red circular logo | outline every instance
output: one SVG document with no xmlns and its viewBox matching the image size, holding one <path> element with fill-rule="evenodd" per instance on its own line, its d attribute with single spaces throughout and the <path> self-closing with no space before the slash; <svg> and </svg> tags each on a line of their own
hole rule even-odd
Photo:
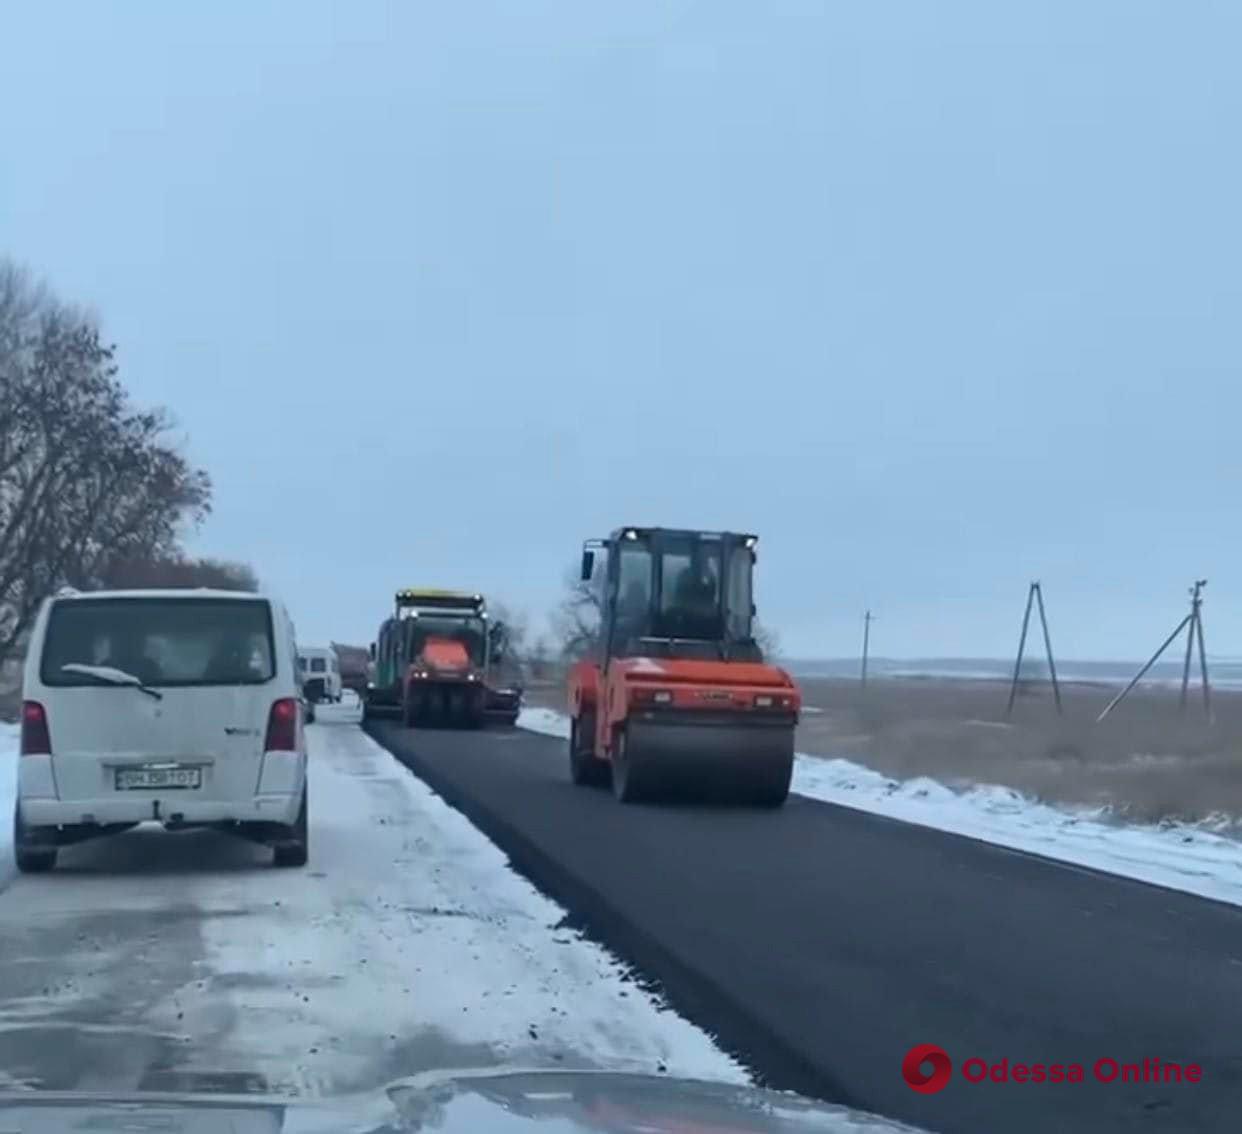
<svg viewBox="0 0 1242 1134">
<path fill-rule="evenodd" d="M 951 1061 L 947 1053 L 936 1044 L 921 1044 L 909 1049 L 902 1062 L 902 1076 L 911 1089 L 921 1093 L 934 1093 L 943 1089 L 948 1083 L 951 1073 Z M 930 1066 L 930 1071 L 926 1070 L 926 1066 Z"/>
</svg>

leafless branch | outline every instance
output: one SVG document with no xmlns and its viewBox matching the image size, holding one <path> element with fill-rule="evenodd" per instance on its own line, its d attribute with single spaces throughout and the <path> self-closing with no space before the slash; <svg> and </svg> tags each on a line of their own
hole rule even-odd
<svg viewBox="0 0 1242 1134">
<path fill-rule="evenodd" d="M 0 261 L 0 663 L 15 649 L 44 596 L 67 582 L 86 587 L 99 585 L 103 567 L 127 558 L 174 555 L 182 526 L 199 522 L 209 510 L 211 482 L 165 440 L 170 424 L 163 411 L 135 410 L 117 376 L 113 347 L 102 342 L 94 322 L 58 303 L 14 264 Z"/>
<path fill-rule="evenodd" d="M 582 581 L 576 566 L 566 573 L 565 582 L 566 594 L 552 618 L 553 627 L 562 658 L 576 659 L 590 654 L 596 647 L 600 628 L 602 607 L 602 595 L 596 583 Z"/>
</svg>

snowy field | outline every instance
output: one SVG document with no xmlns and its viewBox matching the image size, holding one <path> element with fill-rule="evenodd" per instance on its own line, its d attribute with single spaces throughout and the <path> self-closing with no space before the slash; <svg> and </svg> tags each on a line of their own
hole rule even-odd
<svg viewBox="0 0 1242 1134">
<path fill-rule="evenodd" d="M 1137 826 L 1110 822 L 1106 809 L 1061 810 L 1038 802 L 1005 787 L 981 785 L 960 793 L 928 777 L 899 782 L 852 761 L 799 754 L 795 762 L 793 791 L 804 796 L 965 836 L 1242 906 L 1242 842 L 1214 833 L 1208 825 Z M 552 736 L 568 738 L 569 718 L 553 709 L 524 709 L 518 723 L 522 728 Z"/>
<path fill-rule="evenodd" d="M 746 1074 L 705 1035 L 641 990 L 610 955 L 562 925 L 564 912 L 511 870 L 502 852 L 356 727 L 356 709 L 328 708 L 308 730 L 311 752 L 311 863 L 304 871 L 271 869 L 270 852 L 213 832 L 170 833 L 144 829 L 64 850 L 57 870 L 46 876 L 13 876 L 10 847 L 0 892 L 0 949 L 7 961 L 0 992 L 0 1063 L 15 1086 L 133 1088 L 151 1067 L 166 1064 L 197 1074 L 236 1068 L 262 1076 L 270 1090 L 304 1095 L 353 1094 L 429 1068 L 507 1065 L 611 1068 L 745 1083 Z M 16 731 L 5 729 L 2 775 L 10 808 Z"/>
</svg>

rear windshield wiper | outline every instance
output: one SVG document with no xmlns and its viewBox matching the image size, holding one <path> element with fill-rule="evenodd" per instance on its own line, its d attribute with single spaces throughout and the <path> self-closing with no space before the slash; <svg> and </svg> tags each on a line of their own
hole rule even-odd
<svg viewBox="0 0 1242 1134">
<path fill-rule="evenodd" d="M 92 678 L 106 684 L 132 687 L 157 700 L 163 700 L 163 693 L 145 684 L 137 676 L 116 668 L 108 666 L 89 665 L 80 663 L 70 663 L 61 666 L 62 672 L 80 675 Z"/>
</svg>

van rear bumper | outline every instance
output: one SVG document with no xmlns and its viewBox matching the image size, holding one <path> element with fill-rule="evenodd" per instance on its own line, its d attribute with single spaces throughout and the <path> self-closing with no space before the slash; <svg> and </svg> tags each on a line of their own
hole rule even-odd
<svg viewBox="0 0 1242 1134">
<path fill-rule="evenodd" d="M 129 824 L 152 820 L 165 821 L 174 819 L 187 823 L 244 822 L 271 822 L 290 825 L 296 820 L 301 800 L 300 788 L 297 793 L 269 793 L 242 800 L 218 800 L 196 799 L 192 792 L 134 792 L 133 797 L 116 795 L 103 798 L 68 801 L 42 798 L 20 798 L 23 821 L 29 826 L 59 826 Z"/>
</svg>

